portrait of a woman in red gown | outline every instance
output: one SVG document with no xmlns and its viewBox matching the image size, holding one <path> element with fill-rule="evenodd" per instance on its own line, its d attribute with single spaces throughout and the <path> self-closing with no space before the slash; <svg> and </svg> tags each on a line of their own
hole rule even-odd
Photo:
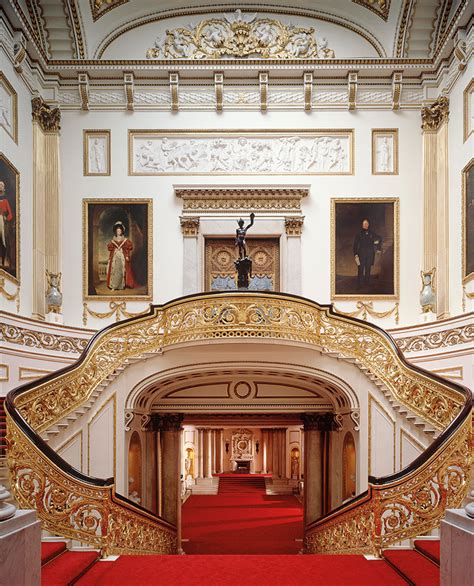
<svg viewBox="0 0 474 586">
<path fill-rule="evenodd" d="M 113 228 L 114 236 L 108 244 L 109 258 L 107 270 L 107 287 L 112 290 L 122 290 L 126 288 L 134 288 L 138 286 L 134 278 L 131 262 L 131 257 L 133 249 L 133 243 L 125 235 L 125 227 L 123 223 L 119 221 L 114 224 Z"/>
</svg>

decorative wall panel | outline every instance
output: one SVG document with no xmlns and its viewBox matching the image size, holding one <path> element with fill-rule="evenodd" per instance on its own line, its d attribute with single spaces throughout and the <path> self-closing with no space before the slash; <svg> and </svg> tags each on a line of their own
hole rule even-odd
<svg viewBox="0 0 474 586">
<path fill-rule="evenodd" d="M 233 262 L 237 257 L 237 251 L 234 238 L 207 238 L 205 244 L 205 286 L 207 291 L 222 290 L 231 290 L 236 289 L 236 270 Z M 280 284 L 279 238 L 246 238 L 249 254 L 253 262 L 253 266 L 249 289 L 255 291 L 264 290 L 279 291 Z"/>
<path fill-rule="evenodd" d="M 288 174 L 348 175 L 353 173 L 353 131 L 349 129 L 340 130 L 302 130 L 282 131 L 272 130 L 263 132 L 254 130 L 230 131 L 208 131 L 172 130 L 168 131 L 146 130 L 129 130 L 129 175 L 191 174 Z"/>
</svg>

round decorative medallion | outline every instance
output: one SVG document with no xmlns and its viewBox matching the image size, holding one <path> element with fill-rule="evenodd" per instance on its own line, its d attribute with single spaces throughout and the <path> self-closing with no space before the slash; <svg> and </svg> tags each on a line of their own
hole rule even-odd
<svg viewBox="0 0 474 586">
<path fill-rule="evenodd" d="M 216 260 L 218 264 L 222 266 L 226 266 L 230 263 L 231 259 L 230 253 L 229 252 L 225 250 L 220 250 L 216 256 Z"/>
<path fill-rule="evenodd" d="M 234 399 L 247 400 L 255 397 L 257 393 L 257 388 L 255 383 L 251 381 L 235 381 L 229 384 L 229 396 Z"/>
<path fill-rule="evenodd" d="M 254 255 L 254 261 L 257 266 L 261 266 L 265 265 L 268 259 L 268 256 L 266 252 L 262 250 L 258 250 Z"/>
</svg>

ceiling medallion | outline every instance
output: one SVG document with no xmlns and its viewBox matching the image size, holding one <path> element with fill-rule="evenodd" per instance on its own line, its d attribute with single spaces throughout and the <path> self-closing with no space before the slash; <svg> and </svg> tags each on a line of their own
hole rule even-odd
<svg viewBox="0 0 474 586">
<path fill-rule="evenodd" d="M 249 400 L 255 398 L 257 394 L 257 388 L 256 384 L 252 381 L 234 381 L 229 384 L 228 389 L 228 394 L 230 398 L 243 400 L 245 399 Z"/>
<path fill-rule="evenodd" d="M 214 18 L 200 21 L 196 26 L 182 27 L 166 31 L 165 39 L 157 38 L 153 47 L 147 50 L 146 57 L 150 59 L 214 59 L 234 57 L 242 58 L 247 57 L 251 58 L 260 57 L 266 59 L 326 59 L 335 57 L 334 51 L 328 47 L 328 42 L 324 37 L 318 42 L 314 35 L 315 30 L 311 27 L 297 27 L 291 24 L 287 25 L 277 20 L 266 18 L 257 18 L 257 14 L 245 14 L 239 9 L 235 13 L 225 14 L 223 18 Z"/>
</svg>

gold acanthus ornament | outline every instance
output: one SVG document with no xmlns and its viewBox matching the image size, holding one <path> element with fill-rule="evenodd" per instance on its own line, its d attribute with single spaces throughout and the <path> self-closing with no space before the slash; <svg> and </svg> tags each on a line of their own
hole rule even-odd
<svg viewBox="0 0 474 586">
<path fill-rule="evenodd" d="M 429 106 L 424 106 L 421 111 L 422 121 L 422 130 L 436 130 L 440 127 L 442 123 L 448 120 L 449 112 L 449 100 L 446 96 L 441 96 Z"/>
<path fill-rule="evenodd" d="M 157 38 L 153 47 L 147 50 L 147 59 L 216 59 L 233 57 L 242 58 L 286 59 L 326 59 L 335 57 L 334 51 L 328 47 L 327 39 L 323 38 L 318 42 L 314 36 L 314 27 L 298 27 L 268 18 L 257 18 L 256 14 L 245 14 L 239 9 L 235 13 L 225 14 L 223 18 L 215 18 L 203 20 L 193 27 L 181 27 L 171 30 L 167 30 L 165 38 Z"/>
</svg>

